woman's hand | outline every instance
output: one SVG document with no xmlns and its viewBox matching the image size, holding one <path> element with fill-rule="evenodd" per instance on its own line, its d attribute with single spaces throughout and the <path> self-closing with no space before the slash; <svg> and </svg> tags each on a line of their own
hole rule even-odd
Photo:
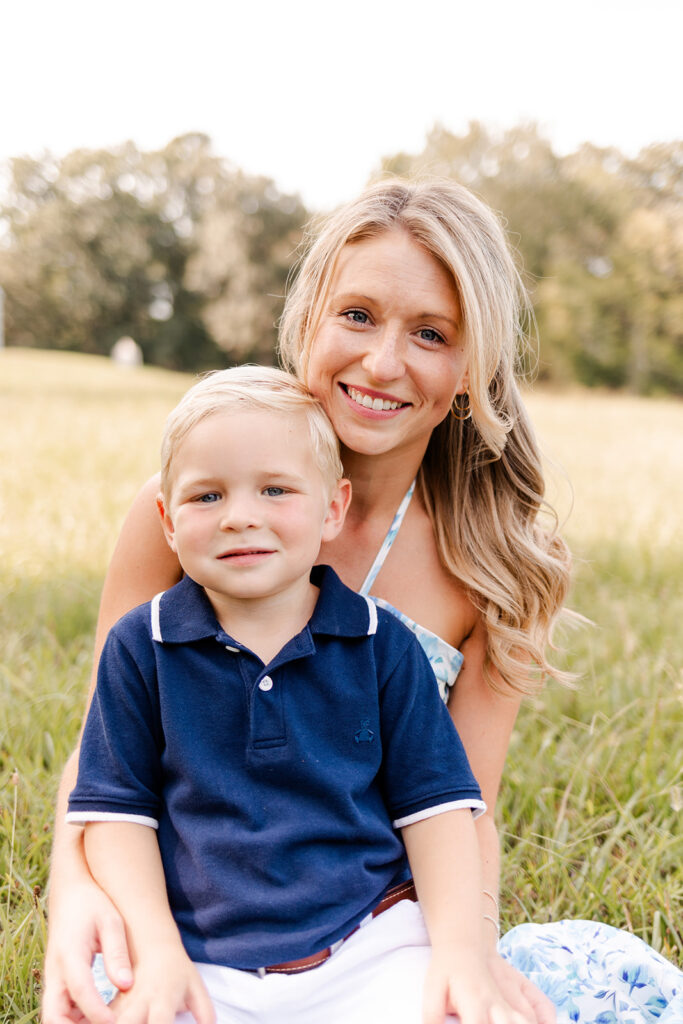
<svg viewBox="0 0 683 1024">
<path fill-rule="evenodd" d="M 488 967 L 498 987 L 505 997 L 509 1004 L 525 1014 L 532 1024 L 556 1024 L 557 1019 L 556 1010 L 549 998 L 542 992 L 527 978 L 497 953 L 493 953 L 489 958 Z"/>
<path fill-rule="evenodd" d="M 107 973 L 111 981 L 122 991 L 129 988 L 133 980 L 124 926 L 121 917 L 109 899 L 88 875 L 68 889 L 66 902 L 59 903 L 53 898 L 50 905 L 50 926 L 45 962 L 44 988 L 42 1002 L 42 1024 L 70 1024 L 87 1021 L 93 1024 L 111 1024 L 115 1019 L 113 1011 L 104 1004 L 96 989 L 90 967 L 95 953 L 102 952 Z"/>
<path fill-rule="evenodd" d="M 423 1024 L 443 1024 L 447 1014 L 456 1014 L 460 1024 L 537 1024 L 531 1006 L 524 1007 L 518 1002 L 509 999 L 499 986 L 485 963 L 476 955 L 458 955 L 455 965 L 453 959 L 433 953 L 425 981 L 423 1005 Z"/>
</svg>

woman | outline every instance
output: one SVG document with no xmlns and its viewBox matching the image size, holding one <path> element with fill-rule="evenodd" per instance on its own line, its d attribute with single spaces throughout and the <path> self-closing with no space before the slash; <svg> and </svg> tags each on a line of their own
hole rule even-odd
<svg viewBox="0 0 683 1024">
<path fill-rule="evenodd" d="M 508 744 L 522 696 L 532 688 L 532 677 L 557 676 L 544 653 L 568 586 L 569 557 L 562 540 L 537 522 L 544 488 L 538 451 L 514 379 L 523 291 L 501 227 L 491 212 L 466 190 L 450 182 L 404 183 L 390 180 L 374 186 L 336 213 L 323 227 L 306 256 L 287 301 L 281 329 L 281 354 L 323 403 L 341 440 L 344 467 L 353 484 L 353 500 L 342 535 L 321 550 L 320 560 L 332 565 L 346 583 L 391 608 L 414 628 L 430 658 L 490 810 L 477 823 L 484 881 L 480 908 L 488 931 L 493 969 L 508 998 L 533 1024 L 552 1024 L 557 1017 L 549 999 L 497 954 L 499 847 L 493 813 Z M 89 967 L 93 952 L 102 947 L 110 976 L 124 988 L 131 980 L 122 922 L 88 875 L 77 830 L 62 826 L 61 806 L 75 778 L 74 760 L 64 775 L 53 860 L 44 1024 L 82 1019 L 73 1002 L 94 1022 L 109 1020 L 93 988 Z M 98 652 L 109 627 L 126 610 L 176 582 L 180 571 L 164 542 L 155 510 L 155 479 L 141 491 L 125 523 L 104 585 L 96 642 Z M 520 944 L 525 973 L 535 972 L 539 928 Z M 574 1016 L 563 991 L 553 997 L 570 1019 L 598 1019 Z M 506 949 L 514 955 L 514 929 Z M 563 938 L 552 936 L 549 944 L 563 946 Z"/>
</svg>

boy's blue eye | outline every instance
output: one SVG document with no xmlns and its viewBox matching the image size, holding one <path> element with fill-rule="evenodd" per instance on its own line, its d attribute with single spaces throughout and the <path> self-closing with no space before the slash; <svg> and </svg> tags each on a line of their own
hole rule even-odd
<svg viewBox="0 0 683 1024">
<path fill-rule="evenodd" d="M 275 497 L 283 495 L 286 493 L 284 488 L 276 486 L 269 486 L 264 489 L 264 494 L 269 497 Z"/>
<path fill-rule="evenodd" d="M 215 492 L 209 492 L 201 495 L 196 499 L 199 503 L 213 503 L 219 500 L 220 496 Z"/>
</svg>

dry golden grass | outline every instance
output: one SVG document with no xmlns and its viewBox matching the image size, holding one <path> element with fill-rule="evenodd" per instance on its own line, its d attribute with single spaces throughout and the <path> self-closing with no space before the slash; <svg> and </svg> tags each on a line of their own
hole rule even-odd
<svg viewBox="0 0 683 1024">
<path fill-rule="evenodd" d="M 560 393 L 532 390 L 526 396 L 543 450 L 549 460 L 549 497 L 567 523 L 563 531 L 579 553 L 604 541 L 657 551 L 683 546 L 680 511 L 683 507 L 683 403 L 674 399 L 652 399 L 608 393 L 583 391 Z"/>
<path fill-rule="evenodd" d="M 114 366 L 108 359 L 69 353 L 8 349 L 0 352 L 0 412 L 4 426 L 0 438 L 0 544 L 6 573 L 12 568 L 22 579 L 47 577 L 53 571 L 86 569 L 97 574 L 106 568 L 121 521 L 138 487 L 158 469 L 159 442 L 165 418 L 193 378 L 150 368 L 128 370 Z"/>
</svg>

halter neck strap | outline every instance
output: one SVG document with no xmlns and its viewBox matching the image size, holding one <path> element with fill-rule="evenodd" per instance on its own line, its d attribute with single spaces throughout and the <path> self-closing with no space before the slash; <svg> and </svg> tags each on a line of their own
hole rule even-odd
<svg viewBox="0 0 683 1024">
<path fill-rule="evenodd" d="M 413 480 L 398 508 L 384 540 L 360 590 L 360 595 L 367 596 L 380 571 L 397 535 L 414 492 L 416 480 Z"/>
</svg>

